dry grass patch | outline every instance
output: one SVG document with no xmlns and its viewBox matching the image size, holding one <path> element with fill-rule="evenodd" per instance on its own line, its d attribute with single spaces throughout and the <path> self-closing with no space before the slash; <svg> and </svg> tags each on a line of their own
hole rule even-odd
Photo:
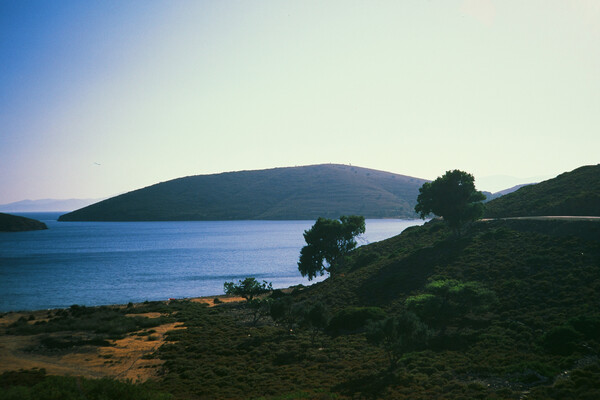
<svg viewBox="0 0 600 400">
<path fill-rule="evenodd" d="M 182 323 L 173 322 L 133 332 L 121 340 L 108 340 L 111 346 L 96 346 L 88 345 L 76 347 L 54 352 L 40 352 L 30 350 L 40 344 L 42 338 L 59 338 L 65 333 L 57 333 L 30 335 L 6 335 L 6 327 L 23 317 L 28 318 L 31 314 L 35 317 L 31 322 L 39 321 L 46 317 L 48 311 L 37 311 L 35 312 L 13 313 L 5 314 L 0 320 L 0 373 L 13 370 L 37 368 L 44 368 L 49 375 L 81 376 L 89 378 L 111 377 L 122 380 L 129 379 L 133 381 L 145 381 L 156 376 L 163 361 L 150 357 L 165 341 L 165 335 L 167 331 L 184 328 Z M 137 317 L 157 318 L 164 315 L 156 312 L 137 314 L 129 314 L 126 316 Z M 83 333 L 77 332 L 68 332 L 75 337 Z"/>
</svg>

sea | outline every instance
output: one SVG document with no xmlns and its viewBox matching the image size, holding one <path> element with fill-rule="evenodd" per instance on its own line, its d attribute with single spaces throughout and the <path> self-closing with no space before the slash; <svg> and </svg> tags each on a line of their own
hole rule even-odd
<svg viewBox="0 0 600 400">
<path fill-rule="evenodd" d="M 40 220 L 48 225 L 49 230 L 9 233 L 0 232 L 0 312 L 64 308 L 75 304 L 89 306 L 218 295 L 223 293 L 223 282 L 240 280 L 251 276 L 260 281 L 272 282 L 274 288 L 284 288 L 300 284 L 307 285 L 323 280 L 327 276 L 309 281 L 301 276 L 297 267 L 300 250 L 304 244 L 303 232 L 311 227 L 314 221 L 194 221 L 150 222 L 58 222 L 57 218 L 63 213 L 15 213 L 23 216 Z M 423 220 L 367 219 L 366 233 L 358 238 L 358 245 L 364 245 L 397 235 L 408 227 L 423 224 Z"/>
</svg>

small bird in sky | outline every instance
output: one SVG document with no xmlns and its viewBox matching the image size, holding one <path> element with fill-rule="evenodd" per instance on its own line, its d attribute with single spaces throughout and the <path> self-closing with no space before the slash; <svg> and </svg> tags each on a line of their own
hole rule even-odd
<svg viewBox="0 0 600 400">
<path fill-rule="evenodd" d="M 94 164 L 99 166 L 102 164 L 95 162 L 94 163 Z"/>
</svg>

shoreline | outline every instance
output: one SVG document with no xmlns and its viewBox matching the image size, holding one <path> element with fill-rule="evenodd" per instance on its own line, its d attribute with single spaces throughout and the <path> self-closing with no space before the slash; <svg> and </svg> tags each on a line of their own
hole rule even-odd
<svg viewBox="0 0 600 400">
<path fill-rule="evenodd" d="M 141 302 L 119 303 L 95 305 L 87 305 L 75 304 L 65 307 L 57 307 L 34 309 L 28 309 L 4 311 L 0 311 L 0 322 L 5 315 L 16 314 L 30 314 L 42 312 L 46 313 L 57 310 L 65 310 L 75 305 L 88 308 L 111 307 L 127 307 L 129 303 L 134 306 L 157 302 L 163 302 L 167 304 L 171 301 L 189 301 L 209 304 L 209 307 L 223 303 L 239 302 L 244 300 L 242 297 L 223 294 L 218 295 L 214 295 L 194 297 L 178 298 L 173 298 L 157 300 L 148 300 Z M 214 303 L 213 299 L 219 299 L 222 303 Z M 287 290 L 287 288 L 279 290 Z"/>
</svg>

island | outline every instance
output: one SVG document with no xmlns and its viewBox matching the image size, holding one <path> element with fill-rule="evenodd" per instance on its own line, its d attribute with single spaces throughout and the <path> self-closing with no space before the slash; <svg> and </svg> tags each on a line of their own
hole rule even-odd
<svg viewBox="0 0 600 400">
<path fill-rule="evenodd" d="M 46 224 L 37 220 L 29 218 L 2 213 L 0 213 L 0 232 L 18 232 L 22 231 L 43 230 L 48 229 Z"/>
</svg>

